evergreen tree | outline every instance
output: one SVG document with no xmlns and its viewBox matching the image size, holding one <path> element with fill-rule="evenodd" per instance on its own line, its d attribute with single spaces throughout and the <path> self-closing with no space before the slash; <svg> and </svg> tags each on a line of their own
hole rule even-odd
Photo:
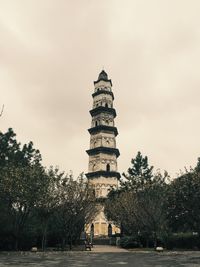
<svg viewBox="0 0 200 267">
<path fill-rule="evenodd" d="M 151 180 L 153 176 L 152 171 L 153 173 L 153 166 L 149 166 L 148 161 L 148 157 L 146 156 L 143 157 L 141 153 L 142 152 L 138 152 L 135 158 L 131 160 L 132 165 L 133 166 L 128 169 L 128 174 L 123 173 L 125 180 L 121 180 L 121 184 L 122 188 L 139 190 L 137 189 L 141 188 L 142 189 L 145 184 L 151 182 Z"/>
<path fill-rule="evenodd" d="M 173 231 L 179 231 L 188 232 L 186 231 L 194 232 L 198 232 L 200 235 L 200 172 L 191 169 L 187 171 L 179 177 L 172 181 L 169 187 L 168 197 L 167 199 L 168 203 L 167 208 L 167 212 L 169 224 Z"/>
<path fill-rule="evenodd" d="M 200 157 L 198 157 L 197 162 L 197 164 L 195 168 L 195 171 L 200 172 Z"/>
</svg>

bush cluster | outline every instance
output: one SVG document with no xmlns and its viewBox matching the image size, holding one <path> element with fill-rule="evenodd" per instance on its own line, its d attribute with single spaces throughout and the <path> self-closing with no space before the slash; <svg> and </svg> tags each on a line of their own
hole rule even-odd
<svg viewBox="0 0 200 267">
<path fill-rule="evenodd" d="M 166 247 L 169 249 L 200 249 L 200 238 L 198 234 L 188 233 L 177 233 L 168 237 L 166 241 Z"/>
</svg>

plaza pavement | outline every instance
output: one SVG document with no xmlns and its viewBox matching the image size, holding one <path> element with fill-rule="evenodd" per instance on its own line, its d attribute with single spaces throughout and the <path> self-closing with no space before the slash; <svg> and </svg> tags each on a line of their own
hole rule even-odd
<svg viewBox="0 0 200 267">
<path fill-rule="evenodd" d="M 120 266 L 135 267 L 166 267 L 164 266 L 171 267 L 200 267 L 200 251 L 166 252 L 160 253 L 152 251 L 129 251 L 114 247 L 108 246 L 95 246 L 92 251 L 53 252 L 39 252 L 35 253 L 27 252 L 0 252 L 0 267 L 5 267 L 9 266 L 16 267 L 81 267 L 116 267 Z"/>
</svg>

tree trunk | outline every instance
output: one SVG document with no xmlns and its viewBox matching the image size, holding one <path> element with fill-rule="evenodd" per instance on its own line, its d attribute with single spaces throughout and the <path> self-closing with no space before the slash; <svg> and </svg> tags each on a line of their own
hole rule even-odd
<svg viewBox="0 0 200 267">
<path fill-rule="evenodd" d="M 62 240 L 62 250 L 64 250 L 65 246 L 66 239 L 63 237 Z"/>
<path fill-rule="evenodd" d="M 154 236 L 154 249 L 156 249 L 157 245 L 157 235 L 155 231 Z"/>
<path fill-rule="evenodd" d="M 20 233 L 19 229 L 15 229 L 14 236 L 13 234 L 14 238 L 14 250 L 17 251 L 19 250 L 19 237 Z"/>
<path fill-rule="evenodd" d="M 46 243 L 47 229 L 47 223 L 45 223 L 43 231 L 42 242 L 42 250 L 44 251 L 46 248 Z"/>
<path fill-rule="evenodd" d="M 69 247 L 69 249 L 72 250 L 72 238 L 70 234 Z"/>
<path fill-rule="evenodd" d="M 15 244 L 14 247 L 15 245 L 15 250 L 18 251 L 18 236 L 16 236 L 15 239 Z"/>
<path fill-rule="evenodd" d="M 149 238 L 147 238 L 146 241 L 146 248 L 149 248 Z"/>
</svg>

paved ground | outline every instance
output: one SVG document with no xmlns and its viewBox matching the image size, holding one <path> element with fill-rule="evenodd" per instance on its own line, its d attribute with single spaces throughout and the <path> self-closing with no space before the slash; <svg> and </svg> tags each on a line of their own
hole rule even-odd
<svg viewBox="0 0 200 267">
<path fill-rule="evenodd" d="M 31 253 L 27 252 L 23 253 L 16 253 L 14 252 L 10 253 L 4 252 L 0 253 L 0 267 L 12 266 L 13 267 L 48 267 L 113 267 L 117 266 L 138 267 L 144 267 L 148 266 L 161 267 L 178 267 L 182 266 L 189 267 L 195 267 L 200 266 L 200 252 L 166 252 L 162 253 L 150 252 L 128 252 L 124 250 L 110 247 L 106 246 L 96 246 L 92 252 L 88 251 L 78 252 L 65 252 Z"/>
<path fill-rule="evenodd" d="M 118 253 L 120 252 L 127 253 L 130 251 L 121 248 L 119 247 L 113 246 L 99 245 L 95 245 L 93 249 L 92 247 L 92 253 Z"/>
</svg>

